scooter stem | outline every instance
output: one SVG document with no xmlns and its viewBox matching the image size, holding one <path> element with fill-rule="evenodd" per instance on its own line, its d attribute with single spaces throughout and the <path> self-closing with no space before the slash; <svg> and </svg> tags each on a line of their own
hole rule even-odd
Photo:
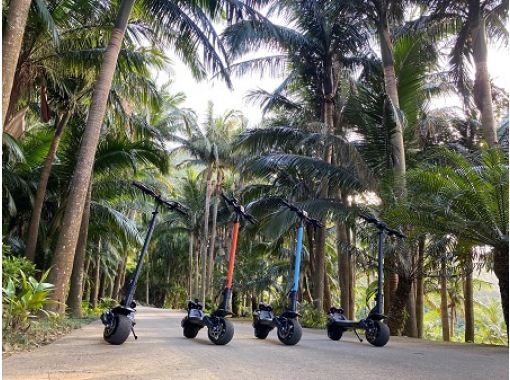
<svg viewBox="0 0 510 380">
<path fill-rule="evenodd" d="M 156 217 L 159 212 L 160 203 L 156 200 L 155 208 L 151 215 L 153 215 L 151 220 L 149 226 L 144 242 L 143 246 L 138 258 L 137 264 L 134 275 L 129 284 L 128 290 L 122 306 L 126 307 L 130 307 L 133 300 L 137 282 L 141 273 L 144 258 L 148 248 L 151 237 L 155 227 Z"/>
<path fill-rule="evenodd" d="M 296 311 L 297 307 L 297 301 L 296 297 L 299 286 L 300 271 L 302 254 L 303 238 L 303 231 L 304 229 L 302 221 L 298 227 L 297 231 L 296 244 L 295 254 L 294 271 L 293 284 L 289 296 L 289 300 L 290 304 L 288 308 L 291 311 Z"/>
<path fill-rule="evenodd" d="M 383 315 L 383 296 L 382 292 L 383 286 L 383 275 L 384 277 L 383 268 L 384 242 L 385 233 L 384 229 L 379 229 L 378 234 L 378 283 L 376 299 L 376 309 L 378 314 Z"/>
<path fill-rule="evenodd" d="M 232 239 L 230 248 L 230 252 L 227 269 L 227 273 L 225 287 L 223 291 L 223 297 L 220 308 L 222 310 L 227 310 L 228 304 L 232 294 L 232 287 L 233 277 L 235 258 L 237 246 L 238 236 L 240 225 L 239 217 L 236 215 L 236 219 L 233 225 L 232 232 Z"/>
</svg>

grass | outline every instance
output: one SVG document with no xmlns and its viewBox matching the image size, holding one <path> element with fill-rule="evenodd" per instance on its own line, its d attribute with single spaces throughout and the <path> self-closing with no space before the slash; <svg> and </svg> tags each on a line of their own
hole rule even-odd
<svg viewBox="0 0 510 380">
<path fill-rule="evenodd" d="M 48 344 L 76 329 L 81 327 L 97 319 L 94 317 L 86 317 L 81 319 L 53 317 L 47 318 L 38 318 L 30 323 L 30 327 L 25 331 L 3 329 L 3 338 L 2 351 L 4 356 L 17 352 L 29 351 L 40 346 Z"/>
</svg>

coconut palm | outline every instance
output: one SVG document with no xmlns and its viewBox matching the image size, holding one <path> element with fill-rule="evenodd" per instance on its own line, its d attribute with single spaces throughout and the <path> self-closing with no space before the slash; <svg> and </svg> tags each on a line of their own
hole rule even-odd
<svg viewBox="0 0 510 380">
<path fill-rule="evenodd" d="M 53 299 L 57 301 L 56 305 L 63 305 L 65 290 L 69 278 L 78 237 L 80 223 L 75 215 L 82 215 L 88 186 L 91 176 L 94 156 L 97 148 L 101 127 L 105 114 L 108 97 L 130 15 L 134 5 L 134 0 L 123 0 L 120 4 L 115 25 L 110 37 L 110 41 L 104 55 L 98 78 L 95 85 L 83 138 L 76 167 L 70 189 L 68 204 L 64 216 L 64 221 L 55 250 L 53 265 L 49 278 L 55 285 Z M 157 19 L 159 24 L 155 24 L 155 30 L 161 31 L 174 48 L 189 62 L 197 57 L 198 45 L 203 49 L 206 63 L 221 72 L 225 73 L 223 61 L 215 49 L 218 43 L 211 19 L 218 17 L 222 8 L 208 3 L 183 2 L 177 3 L 166 1 L 149 1 L 146 8 L 151 14 L 153 22 Z M 192 67 L 195 74 L 199 73 L 196 63 Z M 63 312 L 62 306 L 58 306 L 58 311 Z M 176 29 L 180 32 L 173 34 Z"/>
<path fill-rule="evenodd" d="M 287 18 L 291 27 L 274 24 L 264 16 L 257 14 L 249 20 L 244 20 L 229 27 L 224 31 L 223 35 L 231 56 L 236 59 L 263 46 L 279 50 L 280 54 L 270 57 L 257 58 L 235 64 L 232 69 L 241 73 L 251 70 L 265 70 L 278 71 L 286 67 L 290 68 L 288 75 L 279 87 L 267 99 L 267 107 L 277 105 L 289 109 L 299 109 L 295 102 L 285 96 L 291 94 L 293 89 L 301 88 L 310 95 L 312 107 L 309 111 L 316 121 L 321 120 L 321 133 L 332 134 L 337 126 L 334 121 L 339 119 L 337 105 L 339 94 L 339 85 L 342 71 L 359 61 L 359 54 L 365 53 L 367 37 L 364 27 L 354 15 L 344 8 L 342 3 L 326 1 L 272 1 L 272 10 L 279 13 Z M 322 308 L 324 268 L 325 231 L 320 230 L 318 234 L 316 284 L 316 303 L 318 308 Z M 326 165 L 332 163 L 334 146 L 330 145 L 322 151 Z M 328 186 L 323 185 L 321 197 L 325 198 L 333 194 L 328 194 Z"/>
<path fill-rule="evenodd" d="M 488 44 L 490 40 L 499 41 L 505 46 L 508 41 L 508 32 L 505 27 L 508 10 L 508 1 L 482 1 L 478 0 L 460 1 L 427 0 L 418 2 L 430 7 L 429 14 L 417 21 L 416 25 L 441 25 L 441 29 L 450 29 L 453 24 L 456 31 L 455 39 L 450 56 L 450 63 L 459 92 L 463 96 L 465 103 L 469 105 L 472 93 L 472 98 L 481 115 L 481 123 L 485 140 L 492 147 L 498 144 L 496 122 L 494 116 L 492 88 L 488 66 Z M 469 77 L 469 61 L 473 60 L 475 67 L 475 80 L 473 85 Z"/>
</svg>

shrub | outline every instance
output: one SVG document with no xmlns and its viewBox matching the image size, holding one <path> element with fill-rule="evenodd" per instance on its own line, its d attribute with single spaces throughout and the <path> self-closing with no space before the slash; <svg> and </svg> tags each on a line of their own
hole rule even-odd
<svg viewBox="0 0 510 380">
<path fill-rule="evenodd" d="M 20 283 L 21 279 L 21 272 L 28 276 L 34 276 L 36 271 L 35 266 L 32 262 L 24 257 L 19 257 L 11 256 L 3 254 L 2 259 L 2 287 L 6 287 L 11 280 L 16 287 Z"/>
<path fill-rule="evenodd" d="M 51 302 L 49 296 L 54 285 L 44 282 L 49 272 L 44 273 L 40 281 L 20 270 L 20 279 L 17 285 L 12 278 L 8 280 L 6 287 L 2 289 L 3 299 L 2 298 L 3 305 L 4 329 L 9 328 L 15 330 L 22 330 L 26 331 L 30 326 L 30 318 L 34 318 L 41 313 L 48 315 L 51 314 L 43 309 Z"/>
</svg>

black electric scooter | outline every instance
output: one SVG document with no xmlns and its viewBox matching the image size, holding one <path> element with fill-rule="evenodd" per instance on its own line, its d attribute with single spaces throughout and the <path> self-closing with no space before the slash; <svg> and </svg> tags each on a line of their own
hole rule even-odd
<svg viewBox="0 0 510 380">
<path fill-rule="evenodd" d="M 378 254 L 377 258 L 378 266 L 378 272 L 377 291 L 375 301 L 375 307 L 371 309 L 367 317 L 358 321 L 345 319 L 343 308 L 331 307 L 327 327 L 327 333 L 329 338 L 336 341 L 341 339 L 343 332 L 348 329 L 352 329 L 360 341 L 363 342 L 356 330 L 357 329 L 364 329 L 366 338 L 369 343 L 375 346 L 381 347 L 387 344 L 390 338 L 390 332 L 388 326 L 381 321 L 387 317 L 383 313 L 383 265 L 384 243 L 385 235 L 401 238 L 406 238 L 401 232 L 388 228 L 386 224 L 372 217 L 368 217 L 363 215 L 358 215 L 364 220 L 375 225 L 378 230 Z"/>
<path fill-rule="evenodd" d="M 229 343 L 233 337 L 234 333 L 234 327 L 231 321 L 225 318 L 233 314 L 227 309 L 232 295 L 232 286 L 235 258 L 237 247 L 238 235 L 240 227 L 240 221 L 243 219 L 253 224 L 256 222 L 255 218 L 244 211 L 244 207 L 240 205 L 236 198 L 229 199 L 223 194 L 221 195 L 227 204 L 233 207 L 235 214 L 235 218 L 232 231 L 232 238 L 228 263 L 226 281 L 224 289 L 222 293 L 222 300 L 217 310 L 213 312 L 210 316 L 205 315 L 203 311 L 203 305 L 198 300 L 192 301 L 188 301 L 187 315 L 181 322 L 184 337 L 192 339 L 196 337 L 199 330 L 205 326 L 208 328 L 208 337 L 211 342 L 217 345 L 225 345 Z"/>
<path fill-rule="evenodd" d="M 302 329 L 297 317 L 299 316 L 297 312 L 297 295 L 299 284 L 301 261 L 302 254 L 304 223 L 312 224 L 314 228 L 322 228 L 322 224 L 318 220 L 308 217 L 307 212 L 283 200 L 279 201 L 299 217 L 299 223 L 297 229 L 293 279 L 292 287 L 289 293 L 289 304 L 284 312 L 278 316 L 274 316 L 272 307 L 268 304 L 262 303 L 258 304 L 258 309 L 253 311 L 253 324 L 255 337 L 261 339 L 265 339 L 273 328 L 277 327 L 277 335 L 280 341 L 286 345 L 295 345 L 300 341 L 302 334 Z"/>
<path fill-rule="evenodd" d="M 161 206 L 165 206 L 170 210 L 186 215 L 186 209 L 180 203 L 168 200 L 157 194 L 143 184 L 133 181 L 132 185 L 138 188 L 145 194 L 154 198 L 155 204 L 152 216 L 142 249 L 138 257 L 137 264 L 134 274 L 128 283 L 126 295 L 119 305 L 114 308 L 103 313 L 100 318 L 103 324 L 105 325 L 103 335 L 105 341 L 114 345 L 119 345 L 125 343 L 131 331 L 136 341 L 137 337 L 134 331 L 135 320 L 136 304 L 133 300 L 137 284 L 142 268 L 145 255 L 147 251 L 156 222 L 156 217 Z"/>
</svg>

